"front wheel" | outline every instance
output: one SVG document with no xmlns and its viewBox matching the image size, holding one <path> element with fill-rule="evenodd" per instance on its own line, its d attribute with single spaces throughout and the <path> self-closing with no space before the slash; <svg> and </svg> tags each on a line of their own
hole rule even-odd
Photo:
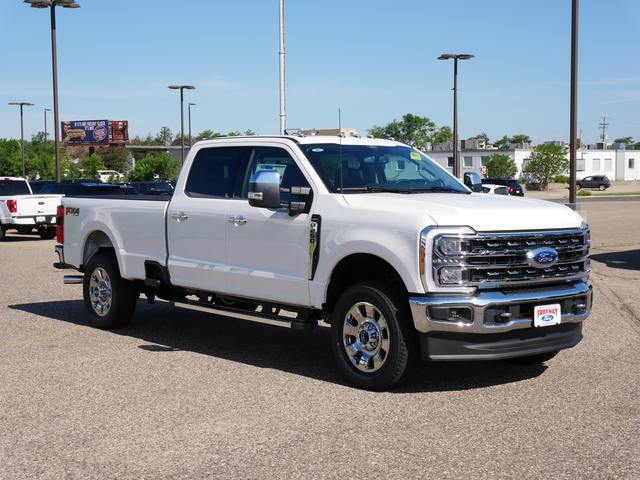
<svg viewBox="0 0 640 480">
<path fill-rule="evenodd" d="M 139 292 L 134 282 L 125 280 L 121 277 L 115 255 L 111 253 L 98 253 L 89 262 L 86 269 L 83 282 L 83 296 L 85 309 L 95 327 L 102 329 L 112 329 L 126 326 L 130 321 L 135 310 Z"/>
<path fill-rule="evenodd" d="M 341 371 L 351 382 L 360 387 L 371 390 L 386 390 L 400 385 L 409 379 L 415 372 L 419 363 L 419 345 L 416 332 L 412 328 L 408 301 L 402 293 L 388 284 L 380 282 L 367 282 L 352 286 L 343 293 L 335 307 L 331 330 L 334 356 Z"/>
</svg>

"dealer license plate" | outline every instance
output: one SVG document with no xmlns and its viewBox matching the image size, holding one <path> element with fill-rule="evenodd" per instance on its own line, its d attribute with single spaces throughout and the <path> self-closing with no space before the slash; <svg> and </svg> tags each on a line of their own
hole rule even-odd
<svg viewBox="0 0 640 480">
<path fill-rule="evenodd" d="M 537 306 L 534 309 L 534 327 L 541 327 L 559 324 L 561 323 L 561 308 L 560 304 L 553 304 L 549 305 Z"/>
</svg>

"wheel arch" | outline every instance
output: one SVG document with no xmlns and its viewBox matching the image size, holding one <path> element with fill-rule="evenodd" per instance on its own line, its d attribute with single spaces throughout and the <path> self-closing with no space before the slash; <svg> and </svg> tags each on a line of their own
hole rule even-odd
<svg viewBox="0 0 640 480">
<path fill-rule="evenodd" d="M 355 253 L 344 258 L 333 268 L 327 288 L 326 300 L 323 309 L 326 312 L 332 312 L 340 295 L 350 286 L 361 282 L 377 280 L 387 282 L 396 286 L 404 292 L 408 291 L 403 281 L 401 276 L 392 265 L 385 260 L 375 255 L 362 253 Z"/>
<path fill-rule="evenodd" d="M 83 245 L 82 260 L 82 271 L 84 271 L 85 267 L 97 253 L 106 252 L 115 252 L 115 247 L 110 237 L 104 232 L 100 230 L 95 230 L 88 235 L 85 240 Z M 119 259 L 115 258 L 118 262 L 119 265 Z"/>
</svg>

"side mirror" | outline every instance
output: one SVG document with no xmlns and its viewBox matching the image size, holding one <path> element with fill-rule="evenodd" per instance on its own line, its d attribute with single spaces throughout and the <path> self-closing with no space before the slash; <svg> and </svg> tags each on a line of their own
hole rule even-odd
<svg viewBox="0 0 640 480">
<path fill-rule="evenodd" d="M 479 175 L 475 172 L 466 172 L 464 175 L 464 185 L 468 187 L 472 192 L 482 192 L 482 183 Z"/>
<path fill-rule="evenodd" d="M 282 207 L 280 199 L 280 175 L 278 171 L 274 170 L 259 170 L 250 178 L 248 196 L 250 205 L 255 207 L 273 209 L 277 209 Z"/>
</svg>

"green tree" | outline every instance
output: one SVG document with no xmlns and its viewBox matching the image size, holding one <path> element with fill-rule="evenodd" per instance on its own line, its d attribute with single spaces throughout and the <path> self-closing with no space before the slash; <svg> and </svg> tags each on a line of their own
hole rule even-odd
<svg viewBox="0 0 640 480">
<path fill-rule="evenodd" d="M 155 136 L 154 143 L 156 145 L 171 145 L 173 136 L 169 127 L 165 127 L 167 126 L 161 128 L 160 132 Z"/>
<path fill-rule="evenodd" d="M 374 126 L 367 132 L 377 138 L 393 138 L 397 141 L 407 144 L 416 148 L 424 148 L 429 142 L 433 143 L 436 126 L 429 118 L 416 116 L 409 113 L 403 116 L 401 121 L 396 120 L 384 126 Z"/>
<path fill-rule="evenodd" d="M 10 140 L 0 139 L 0 174 L 8 176 L 18 176 L 22 174 L 21 146 L 19 140 L 9 139 Z"/>
<path fill-rule="evenodd" d="M 101 157 L 106 169 L 120 171 L 124 171 L 124 166 L 130 154 L 128 149 L 123 146 L 110 146 L 108 147 L 100 148 L 96 153 Z"/>
<path fill-rule="evenodd" d="M 150 181 L 156 178 L 163 180 L 177 180 L 178 174 L 180 170 L 180 161 L 175 159 L 168 153 L 152 154 L 137 162 L 134 168 L 127 177 L 129 181 Z"/>
<path fill-rule="evenodd" d="M 198 134 L 197 136 L 193 137 L 193 142 L 209 139 L 222 136 L 221 134 L 217 132 L 213 132 L 212 130 L 205 130 Z"/>
<path fill-rule="evenodd" d="M 490 156 L 490 160 L 486 163 L 487 171 L 487 178 L 515 178 L 517 171 L 517 166 L 514 160 L 508 155 L 495 153 Z"/>
<path fill-rule="evenodd" d="M 432 144 L 435 145 L 441 144 L 447 142 L 452 141 L 453 135 L 451 127 L 447 126 L 443 126 L 438 129 L 432 136 Z"/>
<path fill-rule="evenodd" d="M 101 157 L 97 154 L 93 154 L 83 159 L 81 165 L 84 178 L 99 178 L 98 170 L 102 170 L 106 169 Z"/>
<path fill-rule="evenodd" d="M 490 143 L 488 135 L 486 133 L 482 132 L 482 133 L 476 135 L 470 138 L 475 139 L 483 139 L 485 140 L 485 144 L 489 144 Z"/>
<path fill-rule="evenodd" d="M 524 172 L 539 180 L 541 189 L 546 191 L 550 180 L 557 176 L 567 174 L 569 167 L 569 162 L 564 148 L 554 144 L 544 144 L 536 146 L 530 157 L 525 163 Z"/>
<path fill-rule="evenodd" d="M 530 144 L 531 140 L 529 136 L 524 134 L 519 134 L 511 137 L 505 135 L 498 141 L 494 142 L 494 146 L 499 149 L 509 149 L 511 144 L 526 143 Z"/>
<path fill-rule="evenodd" d="M 526 143 L 530 144 L 532 141 L 528 135 L 522 134 L 517 134 L 519 135 L 514 135 L 510 140 L 511 143 Z"/>
</svg>

